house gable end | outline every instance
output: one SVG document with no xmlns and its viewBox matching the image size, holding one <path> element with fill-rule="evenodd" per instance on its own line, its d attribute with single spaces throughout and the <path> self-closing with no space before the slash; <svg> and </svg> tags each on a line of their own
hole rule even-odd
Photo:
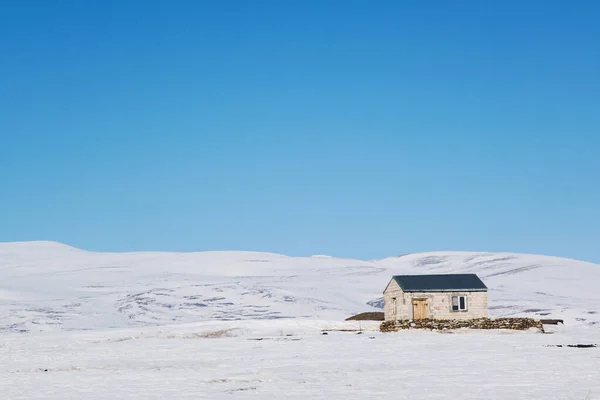
<svg viewBox="0 0 600 400">
<path fill-rule="evenodd" d="M 384 288 L 383 294 L 387 293 L 389 288 L 391 290 L 395 289 L 401 292 L 403 291 L 399 284 L 397 282 L 393 277 L 389 282 L 385 289 Z"/>
</svg>

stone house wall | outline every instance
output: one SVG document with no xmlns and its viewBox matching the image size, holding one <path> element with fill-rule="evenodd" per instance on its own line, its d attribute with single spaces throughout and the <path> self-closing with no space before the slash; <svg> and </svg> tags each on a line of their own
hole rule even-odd
<svg viewBox="0 0 600 400">
<path fill-rule="evenodd" d="M 476 291 L 476 292 L 463 291 L 455 292 L 403 292 L 395 280 L 391 280 L 390 283 L 384 292 L 384 315 L 386 321 L 393 320 L 406 320 L 413 319 L 413 314 L 412 299 L 427 299 L 428 314 L 428 318 L 435 319 L 450 319 L 461 320 L 488 317 L 488 297 L 487 292 Z M 466 296 L 467 304 L 467 310 L 463 311 L 452 311 L 451 297 L 457 295 Z M 394 313 L 394 297 L 396 300 L 396 309 Z"/>
</svg>

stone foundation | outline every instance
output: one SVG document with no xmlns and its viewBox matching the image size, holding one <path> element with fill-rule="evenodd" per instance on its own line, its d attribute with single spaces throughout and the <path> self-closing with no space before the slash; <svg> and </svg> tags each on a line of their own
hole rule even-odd
<svg viewBox="0 0 600 400">
<path fill-rule="evenodd" d="M 415 329 L 442 330 L 448 330 L 464 328 L 473 329 L 500 329 L 527 330 L 532 328 L 536 328 L 543 332 L 543 325 L 541 321 L 529 318 L 498 318 L 496 319 L 482 318 L 467 320 L 433 320 L 431 319 L 415 320 L 386 321 L 380 324 L 380 332 L 396 332 L 400 330 Z"/>
</svg>

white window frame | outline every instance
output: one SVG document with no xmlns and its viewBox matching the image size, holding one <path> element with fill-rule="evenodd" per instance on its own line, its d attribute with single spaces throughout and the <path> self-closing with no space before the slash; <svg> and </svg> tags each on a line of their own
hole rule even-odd
<svg viewBox="0 0 600 400">
<path fill-rule="evenodd" d="M 453 295 L 452 297 L 451 295 L 451 300 L 450 304 L 452 313 L 453 312 L 461 312 L 468 311 L 468 307 L 467 296 L 465 295 Z M 457 300 L 457 308 L 455 311 L 454 306 L 454 301 L 455 297 Z M 461 309 L 461 298 L 465 299 L 464 300 L 464 308 Z"/>
<path fill-rule="evenodd" d="M 396 315 L 397 313 L 397 298 L 395 297 L 393 298 L 392 299 L 393 311 L 393 315 Z"/>
</svg>

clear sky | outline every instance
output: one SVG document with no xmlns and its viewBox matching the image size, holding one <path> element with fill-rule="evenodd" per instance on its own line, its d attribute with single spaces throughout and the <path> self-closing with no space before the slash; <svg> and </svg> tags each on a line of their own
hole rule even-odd
<svg viewBox="0 0 600 400">
<path fill-rule="evenodd" d="M 513 251 L 571 257 L 600 263 L 600 1 L 331 1 L 291 0 L 281 1 L 25 0 L 0 2 L 0 241 L 54 240 L 85 249 L 105 251 L 158 250 L 256 250 L 298 255 L 325 254 L 367 259 L 429 250 Z"/>
</svg>

